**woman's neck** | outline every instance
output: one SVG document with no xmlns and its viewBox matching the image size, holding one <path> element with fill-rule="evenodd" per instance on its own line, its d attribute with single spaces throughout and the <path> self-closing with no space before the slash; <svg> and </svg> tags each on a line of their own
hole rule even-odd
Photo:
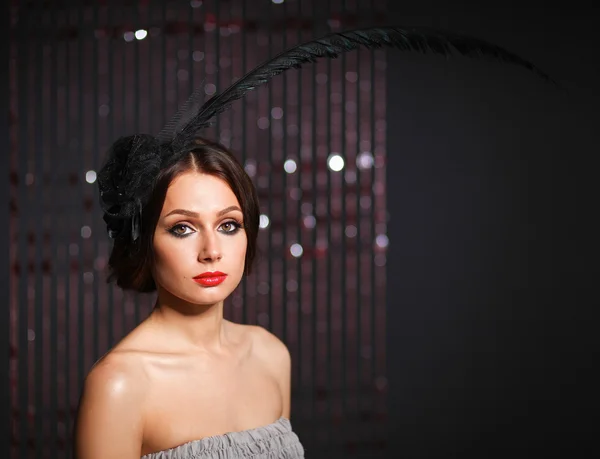
<svg viewBox="0 0 600 459">
<path fill-rule="evenodd" d="M 197 351 L 213 353 L 223 351 L 228 344 L 227 335 L 227 321 L 223 316 L 223 302 L 209 305 L 201 305 L 191 304 L 160 291 L 154 309 L 146 321 L 166 338 L 170 344 L 169 347 L 181 349 L 184 353 L 186 349 L 192 352 Z"/>
</svg>

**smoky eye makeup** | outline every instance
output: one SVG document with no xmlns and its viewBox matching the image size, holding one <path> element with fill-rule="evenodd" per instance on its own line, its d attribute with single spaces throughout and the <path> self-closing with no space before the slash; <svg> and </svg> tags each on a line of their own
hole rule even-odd
<svg viewBox="0 0 600 459">
<path fill-rule="evenodd" d="M 234 219 L 229 219 L 219 224 L 218 231 L 226 235 L 232 235 L 237 234 L 240 230 L 244 228 L 243 224 L 239 221 Z M 178 238 L 184 238 L 196 232 L 189 224 L 180 222 L 174 225 L 168 227 L 167 231 L 172 235 Z"/>
<path fill-rule="evenodd" d="M 225 221 L 219 225 L 219 231 L 225 234 L 230 235 L 236 234 L 238 232 L 242 229 L 243 229 L 243 224 L 240 222 L 236 220 L 228 220 L 226 221 Z"/>
<path fill-rule="evenodd" d="M 167 231 L 172 235 L 179 238 L 184 238 L 195 232 L 188 224 L 182 223 L 178 223 L 174 225 L 170 227 L 169 227 Z"/>
</svg>

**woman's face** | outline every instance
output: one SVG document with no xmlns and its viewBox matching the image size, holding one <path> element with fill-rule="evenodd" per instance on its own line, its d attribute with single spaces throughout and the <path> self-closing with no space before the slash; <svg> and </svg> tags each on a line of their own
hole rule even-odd
<svg viewBox="0 0 600 459">
<path fill-rule="evenodd" d="M 155 230 L 153 243 L 154 259 L 153 276 L 159 290 L 164 289 L 184 301 L 195 304 L 214 304 L 224 300 L 238 285 L 243 275 L 247 243 L 241 207 L 234 193 L 226 182 L 215 176 L 194 172 L 187 172 L 177 176 L 171 183 L 167 191 L 163 207 Z"/>
</svg>

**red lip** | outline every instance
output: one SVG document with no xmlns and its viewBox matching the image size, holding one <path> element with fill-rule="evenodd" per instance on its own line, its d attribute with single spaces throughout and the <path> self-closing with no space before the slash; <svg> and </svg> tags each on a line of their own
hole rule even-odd
<svg viewBox="0 0 600 459">
<path fill-rule="evenodd" d="M 205 272 L 198 275 L 194 277 L 194 279 L 205 278 L 210 278 L 215 277 L 226 276 L 226 274 L 218 271 L 213 271 L 215 272 Z"/>
<path fill-rule="evenodd" d="M 206 272 L 198 275 L 194 277 L 194 281 L 204 286 L 208 286 L 209 287 L 218 285 L 226 279 L 227 275 L 224 273 L 217 271 L 213 272 Z"/>
</svg>

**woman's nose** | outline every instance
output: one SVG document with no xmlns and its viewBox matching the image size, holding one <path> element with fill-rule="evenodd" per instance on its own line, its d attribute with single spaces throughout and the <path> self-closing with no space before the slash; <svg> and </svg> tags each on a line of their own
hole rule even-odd
<svg viewBox="0 0 600 459">
<path fill-rule="evenodd" d="M 206 233 L 202 239 L 201 246 L 198 253 L 198 261 L 213 261 L 222 259 L 222 254 L 219 240 L 217 235 L 213 233 Z"/>
</svg>

